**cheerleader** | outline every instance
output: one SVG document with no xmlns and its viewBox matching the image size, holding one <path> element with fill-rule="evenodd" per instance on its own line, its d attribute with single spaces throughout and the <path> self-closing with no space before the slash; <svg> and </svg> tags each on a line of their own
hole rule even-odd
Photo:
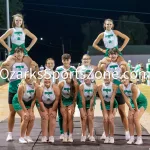
<svg viewBox="0 0 150 150">
<path fill-rule="evenodd" d="M 74 81 L 72 77 L 71 78 L 71 74 L 70 71 L 68 71 L 64 73 L 64 80 L 60 81 L 58 85 L 60 89 L 60 108 L 63 119 L 63 125 L 64 135 L 63 142 L 73 142 L 73 136 L 72 138 L 73 130 L 73 113 L 74 115 L 76 101 L 78 89 L 78 84 L 75 82 Z M 69 129 L 69 138 L 67 134 L 67 133 Z"/>
<path fill-rule="evenodd" d="M 99 34 L 95 41 L 94 40 L 93 47 L 99 51 L 103 52 L 104 54 L 105 52 L 105 57 L 100 61 L 98 67 L 103 71 L 107 70 L 106 69 L 106 66 L 110 63 L 110 59 L 108 58 L 108 54 L 109 50 L 113 48 L 117 48 L 118 52 L 119 52 L 119 56 L 117 60 L 117 61 L 121 68 L 122 67 L 126 66 L 126 69 L 128 69 L 127 63 L 125 61 L 122 56 L 122 53 L 121 52 L 126 46 L 129 41 L 129 37 L 128 37 L 124 34 L 116 30 L 113 30 L 114 26 L 113 20 L 109 19 L 106 19 L 104 22 L 104 27 L 105 31 Z M 118 37 L 120 37 L 125 40 L 124 41 L 123 45 L 119 48 L 118 47 Z M 98 43 L 102 40 L 102 38 L 106 49 L 107 50 L 105 50 L 98 46 Z"/>
<path fill-rule="evenodd" d="M 127 73 L 121 76 L 122 85 L 121 83 L 120 86 L 119 85 L 122 94 L 125 100 L 125 101 L 129 108 L 128 114 L 129 126 L 130 136 L 130 140 L 126 143 L 129 144 L 133 144 L 139 145 L 143 144 L 142 135 L 142 131 L 140 123 L 140 119 L 145 111 L 147 107 L 147 98 L 142 94 L 137 86 L 138 85 L 133 84 L 130 79 L 130 75 Z M 134 129 L 136 130 L 137 136 L 137 141 L 134 143 L 135 138 L 134 137 Z"/>
<path fill-rule="evenodd" d="M 49 142 L 54 143 L 54 136 L 56 125 L 56 121 L 57 111 L 59 99 L 60 92 L 58 87 L 57 85 L 52 83 L 49 75 L 45 75 L 47 76 L 44 76 L 43 84 L 37 88 L 37 96 L 36 96 L 38 100 L 40 106 L 41 114 L 42 124 L 41 122 L 42 128 L 42 142 L 47 142 L 47 134 L 49 137 Z M 49 130 L 49 134 L 48 132 Z"/>
<path fill-rule="evenodd" d="M 30 76 L 29 72 L 21 82 L 19 85 L 17 94 L 15 94 L 13 98 L 12 103 L 14 109 L 18 114 L 21 118 L 22 122 L 21 123 L 21 131 L 19 141 L 19 143 L 23 144 L 28 143 L 29 143 L 33 142 L 32 137 L 31 139 L 30 134 L 34 124 L 34 119 L 35 119 L 33 111 L 35 100 L 35 88 L 37 87 L 36 80 L 34 77 L 30 77 Z"/>
<path fill-rule="evenodd" d="M 94 127 L 94 108 L 93 108 L 95 104 L 94 104 L 97 88 L 97 86 L 93 83 L 92 83 L 90 78 L 89 73 L 85 73 L 84 76 L 85 74 L 84 78 L 84 82 L 81 84 L 80 84 L 79 88 L 82 104 L 83 112 L 81 114 L 82 116 L 81 117 L 85 119 L 82 119 L 82 133 L 83 131 L 81 138 L 81 142 L 85 142 L 86 138 L 86 125 L 88 125 L 89 129 L 89 140 L 93 142 L 95 142 L 95 139 L 93 135 Z"/>
<path fill-rule="evenodd" d="M 104 80 L 103 84 L 102 84 L 98 87 L 98 91 L 101 102 L 101 108 L 103 115 L 103 121 L 105 133 L 106 137 L 104 143 L 114 143 L 114 119 L 118 106 L 118 104 L 115 98 L 116 93 L 118 86 L 117 87 L 114 83 L 113 85 L 111 74 L 107 73 L 108 74 L 105 74 Z"/>
</svg>

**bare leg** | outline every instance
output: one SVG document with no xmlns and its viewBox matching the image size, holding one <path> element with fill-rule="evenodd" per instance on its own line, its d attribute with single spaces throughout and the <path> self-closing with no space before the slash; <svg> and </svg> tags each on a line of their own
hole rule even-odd
<svg viewBox="0 0 150 150">
<path fill-rule="evenodd" d="M 118 107 L 119 113 L 121 117 L 122 122 L 125 129 L 125 131 L 129 131 L 128 124 L 127 115 L 126 117 L 125 108 L 125 104 L 120 105 Z"/>
<path fill-rule="evenodd" d="M 109 118 L 109 127 L 110 133 L 110 137 L 114 137 L 114 118 L 111 119 L 111 121 Z M 116 108 L 115 107 L 113 113 L 114 117 L 115 117 L 116 112 Z M 109 114 L 110 116 L 110 111 Z"/>
<path fill-rule="evenodd" d="M 41 121 L 42 129 L 42 134 L 43 138 L 45 136 L 47 136 L 48 130 L 48 123 L 49 119 L 47 115 L 47 118 L 42 118 L 42 123 Z M 48 113 L 48 109 L 46 108 L 47 113 Z"/>
<path fill-rule="evenodd" d="M 28 109 L 28 111 L 30 116 L 29 117 L 29 122 L 27 127 L 26 136 L 30 136 L 31 131 L 34 125 L 34 122 L 35 118 L 34 113 L 32 113 L 30 114 L 30 111 L 32 110 Z"/>
<path fill-rule="evenodd" d="M 90 132 L 90 136 L 93 136 L 94 124 L 93 126 L 94 122 L 93 124 L 94 111 L 90 111 L 90 109 L 88 109 L 87 112 L 88 117 L 88 121 Z"/>
<path fill-rule="evenodd" d="M 12 132 L 13 130 L 15 119 L 15 115 L 16 113 L 12 105 L 13 104 L 9 104 L 9 109 L 10 111 L 8 119 L 8 132 Z"/>
<path fill-rule="evenodd" d="M 19 110 L 21 111 L 17 111 L 18 115 L 20 116 L 22 120 L 21 125 L 21 137 L 24 137 L 25 135 L 26 129 L 27 131 L 27 126 L 29 122 L 29 116 L 25 116 L 24 114 L 25 114 L 23 110 Z"/>
<path fill-rule="evenodd" d="M 87 115 L 86 117 L 83 109 L 84 108 L 80 108 L 80 114 L 81 118 L 82 132 L 83 136 L 86 136 L 86 127 Z"/>
<path fill-rule="evenodd" d="M 104 118 L 106 119 L 103 118 L 104 130 L 105 132 L 106 137 L 110 136 L 109 135 L 109 125 L 108 118 Z M 104 111 L 102 111 L 103 115 L 104 117 Z M 108 115 L 108 111 L 106 111 L 107 113 Z"/>
<path fill-rule="evenodd" d="M 52 108 L 50 108 L 49 111 L 49 119 L 50 117 L 49 124 L 49 136 L 54 136 L 56 125 L 56 119 L 57 111 L 53 111 L 53 112 L 55 115 L 54 116 L 50 115 L 52 111 Z"/>
</svg>

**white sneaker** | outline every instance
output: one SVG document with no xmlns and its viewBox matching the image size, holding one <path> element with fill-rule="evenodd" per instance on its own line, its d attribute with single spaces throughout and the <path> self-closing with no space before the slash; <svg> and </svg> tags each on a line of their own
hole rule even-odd
<svg viewBox="0 0 150 150">
<path fill-rule="evenodd" d="M 12 133 L 8 133 L 6 140 L 8 142 L 13 140 L 12 135 Z"/>
<path fill-rule="evenodd" d="M 89 140 L 92 142 L 95 142 L 95 140 L 94 136 L 90 136 Z"/>
<path fill-rule="evenodd" d="M 48 142 L 47 141 L 47 137 L 46 136 L 42 136 L 41 142 L 44 143 Z"/>
<path fill-rule="evenodd" d="M 68 142 L 68 136 L 64 136 L 63 141 L 64 142 Z"/>
<path fill-rule="evenodd" d="M 109 139 L 109 143 L 114 144 L 114 137 L 110 137 Z"/>
<path fill-rule="evenodd" d="M 28 142 L 22 137 L 19 138 L 19 143 L 24 144 L 26 144 Z"/>
<path fill-rule="evenodd" d="M 61 140 L 63 140 L 64 136 L 64 134 L 61 134 L 59 138 Z"/>
<path fill-rule="evenodd" d="M 134 138 L 130 138 L 128 142 L 126 143 L 129 144 L 133 144 L 134 142 Z"/>
<path fill-rule="evenodd" d="M 89 133 L 86 139 L 89 140 L 90 140 L 90 135 Z"/>
<path fill-rule="evenodd" d="M 67 141 L 72 143 L 73 142 L 73 138 L 71 137 L 70 137 L 67 139 L 69 140 Z"/>
<path fill-rule="evenodd" d="M 105 140 L 106 138 L 105 132 L 104 131 L 100 139 L 101 140 Z"/>
<path fill-rule="evenodd" d="M 50 136 L 49 138 L 49 142 L 52 143 L 54 143 L 54 136 Z"/>
<path fill-rule="evenodd" d="M 142 138 L 141 138 L 137 139 L 138 140 L 134 143 L 137 145 L 139 145 L 143 144 L 143 142 Z"/>
<path fill-rule="evenodd" d="M 81 142 L 85 142 L 86 140 L 86 136 L 81 136 Z"/>
<path fill-rule="evenodd" d="M 130 140 L 130 135 L 129 131 L 126 131 L 125 134 L 125 138 L 126 140 Z"/>
<path fill-rule="evenodd" d="M 109 137 L 106 137 L 104 143 L 109 143 Z"/>
<path fill-rule="evenodd" d="M 34 142 L 31 137 L 27 136 L 24 138 L 28 143 L 33 143 Z"/>
</svg>

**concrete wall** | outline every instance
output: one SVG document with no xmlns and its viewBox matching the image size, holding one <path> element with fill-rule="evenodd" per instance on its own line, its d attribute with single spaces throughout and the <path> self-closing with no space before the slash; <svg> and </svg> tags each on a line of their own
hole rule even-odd
<svg viewBox="0 0 150 150">
<path fill-rule="evenodd" d="M 123 55 L 123 56 L 126 61 L 131 60 L 132 61 L 132 65 L 135 66 L 137 62 L 138 63 L 143 63 L 144 65 L 145 67 L 145 65 L 148 61 L 149 58 L 150 60 L 150 55 Z M 100 55 L 93 55 L 91 56 L 92 60 L 91 64 L 96 65 L 97 65 L 100 59 L 103 59 L 104 56 Z"/>
</svg>

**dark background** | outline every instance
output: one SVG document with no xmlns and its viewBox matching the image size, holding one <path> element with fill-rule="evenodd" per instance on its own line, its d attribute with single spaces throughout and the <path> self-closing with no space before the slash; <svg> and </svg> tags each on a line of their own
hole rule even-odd
<svg viewBox="0 0 150 150">
<path fill-rule="evenodd" d="M 150 16 L 149 1 L 147 0 L 147 4 L 139 0 L 116 0 L 112 1 L 108 0 L 107 1 L 95 0 L 52 0 L 23 0 L 23 8 L 21 12 L 24 16 L 25 23 L 27 28 L 38 37 L 38 41 L 32 49 L 29 54 L 34 60 L 38 62 L 39 65 L 44 65 L 45 61 L 49 56 L 55 59 L 57 65 L 61 65 L 62 46 L 62 42 L 64 43 L 65 53 L 70 53 L 72 57 L 72 63 L 80 62 L 82 55 L 86 53 L 87 45 L 83 47 L 83 43 L 85 39 L 85 36 L 82 31 L 81 27 L 82 25 L 92 21 L 99 21 L 102 25 L 105 18 L 110 18 L 114 20 L 114 23 L 117 27 L 118 20 L 120 16 L 125 15 L 133 15 L 139 19 L 143 22 L 148 31 L 150 30 Z M 96 33 L 93 38 L 93 39 L 88 41 L 88 45 L 92 45 L 93 40 L 100 33 Z M 148 38 L 144 44 L 150 44 L 149 38 Z M 102 11 L 95 9 L 107 9 Z M 27 44 L 31 41 L 27 38 Z M 70 7 L 80 7 L 77 9 Z M 117 12 L 119 11 L 128 11 L 126 12 Z M 100 31 L 103 32 L 103 30 L 101 27 Z M 69 6 L 67 7 L 61 7 L 59 6 Z M 43 40 L 39 40 L 42 36 Z M 91 9 L 84 9 L 86 8 L 93 8 Z M 108 11 L 110 10 L 116 10 L 114 11 Z M 149 36 L 149 32 L 146 34 Z M 128 25 L 125 26 L 128 28 Z M 62 14 L 55 14 L 60 13 Z M 100 18 L 102 19 L 95 19 Z"/>
</svg>

